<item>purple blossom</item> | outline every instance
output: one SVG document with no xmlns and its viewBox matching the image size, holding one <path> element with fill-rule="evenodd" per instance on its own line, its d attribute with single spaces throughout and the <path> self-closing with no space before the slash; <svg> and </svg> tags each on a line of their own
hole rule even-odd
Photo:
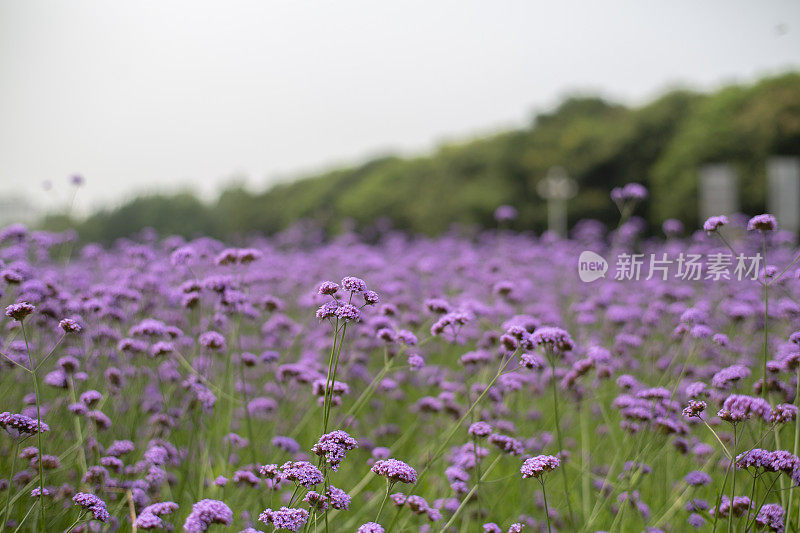
<svg viewBox="0 0 800 533">
<path fill-rule="evenodd" d="M 312 448 L 312 452 L 319 456 L 323 456 L 332 470 L 337 471 L 339 465 L 345 458 L 347 452 L 358 447 L 357 441 L 344 431 L 340 430 L 335 431 L 322 435 L 317 443 Z"/>
<path fill-rule="evenodd" d="M 399 482 L 410 484 L 416 484 L 417 480 L 417 474 L 414 469 L 404 462 L 396 459 L 387 459 L 378 461 L 372 466 L 371 471 L 376 474 L 385 477 L 392 483 Z"/>
<path fill-rule="evenodd" d="M 199 533 L 208 530 L 210 526 L 214 524 L 231 525 L 233 521 L 233 513 L 229 507 L 221 501 L 209 499 L 203 499 L 193 505 L 192 510 L 184 522 L 184 530 L 188 533 Z"/>
<path fill-rule="evenodd" d="M 267 524 L 271 524 L 278 530 L 285 530 L 295 532 L 299 531 L 307 522 L 309 514 L 305 509 L 282 507 L 278 510 L 266 509 L 259 515 L 259 520 Z"/>
<path fill-rule="evenodd" d="M 531 338 L 534 345 L 538 346 L 542 346 L 557 353 L 563 353 L 572 350 L 574 346 L 574 342 L 568 333 L 563 329 L 555 327 L 544 326 L 535 330 Z"/>
<path fill-rule="evenodd" d="M 22 321 L 29 315 L 35 311 L 35 307 L 27 302 L 23 301 L 7 306 L 5 312 L 6 316 L 18 321 Z"/>
<path fill-rule="evenodd" d="M 298 461 L 294 462 L 290 461 L 283 464 L 280 469 L 284 478 L 294 482 L 306 488 L 311 488 L 323 482 L 324 478 L 322 472 L 314 465 L 306 461 Z"/>
<path fill-rule="evenodd" d="M 520 470 L 523 478 L 529 478 L 531 477 L 538 478 L 544 474 L 553 470 L 560 466 L 560 461 L 557 457 L 549 455 L 539 455 L 525 460 Z"/>
<path fill-rule="evenodd" d="M 93 518 L 106 523 L 110 518 L 105 502 L 93 494 L 81 492 L 78 492 L 72 499 L 75 504 L 92 513 Z"/>
<path fill-rule="evenodd" d="M 50 427 L 45 423 L 34 419 L 28 416 L 21 414 L 14 414 L 7 412 L 2 412 L 0 415 L 0 426 L 8 431 L 12 431 L 20 436 L 27 436 L 39 433 L 50 432 Z"/>
<path fill-rule="evenodd" d="M 357 533 L 385 533 L 385 529 L 379 524 L 374 522 L 368 522 L 358 527 Z"/>
<path fill-rule="evenodd" d="M 761 231 L 775 231 L 777 228 L 777 222 L 774 216 L 767 214 L 763 214 L 752 217 L 748 222 L 747 227 L 748 231 L 752 231 L 756 230 Z"/>
<path fill-rule="evenodd" d="M 713 216 L 709 218 L 705 221 L 703 225 L 703 229 L 707 232 L 712 232 L 716 231 L 721 227 L 729 223 L 727 217 L 723 215 L 719 216 Z"/>
</svg>

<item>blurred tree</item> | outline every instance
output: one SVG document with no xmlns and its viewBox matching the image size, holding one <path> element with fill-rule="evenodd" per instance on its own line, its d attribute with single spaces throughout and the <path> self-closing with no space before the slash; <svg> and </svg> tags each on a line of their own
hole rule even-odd
<svg viewBox="0 0 800 533">
<path fill-rule="evenodd" d="M 151 225 L 163 234 L 175 233 L 187 236 L 202 234 L 230 238 L 256 231 L 274 234 L 302 218 L 311 219 L 331 234 L 351 221 L 363 229 L 382 217 L 390 219 L 394 227 L 433 235 L 446 230 L 453 224 L 494 226 L 493 211 L 500 204 L 511 204 L 520 212 L 513 228 L 541 230 L 546 226 L 546 208 L 536 193 L 536 185 L 552 165 L 562 165 L 580 186 L 578 196 L 569 203 L 569 223 L 585 218 L 595 218 L 611 225 L 618 215 L 608 196 L 611 188 L 633 181 L 645 184 L 652 192 L 647 211 L 641 211 L 655 231 L 666 217 L 682 219 L 689 228 L 697 226 L 697 168 L 707 162 L 732 161 L 740 172 L 744 210 L 751 213 L 764 210 L 764 166 L 768 155 L 800 155 L 800 74 L 792 73 L 765 79 L 751 86 L 730 86 L 708 95 L 682 90 L 673 91 L 642 107 L 632 109 L 594 97 L 577 96 L 565 99 L 554 111 L 537 115 L 529 127 L 442 146 L 426 156 L 407 158 L 384 156 L 355 167 L 336 169 L 314 177 L 276 185 L 263 193 L 250 193 L 241 184 L 228 187 L 213 205 L 206 205 L 188 193 L 140 197 L 115 209 L 100 212 L 77 224 L 82 239 L 108 242 Z M 57 230 L 75 222 L 51 215 L 42 225 Z"/>
</svg>

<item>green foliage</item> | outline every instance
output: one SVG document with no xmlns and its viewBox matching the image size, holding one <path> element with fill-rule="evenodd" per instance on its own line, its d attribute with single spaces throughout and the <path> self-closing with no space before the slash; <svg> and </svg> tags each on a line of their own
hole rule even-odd
<svg viewBox="0 0 800 533">
<path fill-rule="evenodd" d="M 771 155 L 800 155 L 800 74 L 790 73 L 748 86 L 729 86 L 707 96 L 683 90 L 672 91 L 643 107 L 629 108 L 592 97 L 569 97 L 553 112 L 537 115 L 529 127 L 468 141 L 441 146 L 428 156 L 408 158 L 383 157 L 356 167 L 336 169 L 321 175 L 275 186 L 266 192 L 253 194 L 238 186 L 227 189 L 213 205 L 205 205 L 190 195 L 140 197 L 114 210 L 97 213 L 77 226 L 83 239 L 107 241 L 150 226 L 163 233 L 200 234 L 229 237 L 256 231 L 275 233 L 302 218 L 313 219 L 329 232 L 337 232 L 348 219 L 363 228 L 380 218 L 390 218 L 395 227 L 428 234 L 440 233 L 455 223 L 491 226 L 493 209 L 502 204 L 513 204 L 521 213 L 515 229 L 544 230 L 547 210 L 536 193 L 536 184 L 554 164 L 563 166 L 580 185 L 579 195 L 569 204 L 569 222 L 588 217 L 611 223 L 618 216 L 607 195 L 612 187 L 633 181 L 644 183 L 653 192 L 645 215 L 654 229 L 666 218 L 679 218 L 690 227 L 697 226 L 697 170 L 702 164 L 731 160 L 739 170 L 744 211 L 752 213 L 764 210 L 765 161 Z M 60 228 L 68 222 L 57 216 L 45 220 L 45 227 Z"/>
</svg>

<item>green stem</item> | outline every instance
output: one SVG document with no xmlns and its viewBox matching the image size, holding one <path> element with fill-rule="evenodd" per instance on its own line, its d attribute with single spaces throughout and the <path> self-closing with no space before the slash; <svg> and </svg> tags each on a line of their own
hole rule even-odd
<svg viewBox="0 0 800 533">
<path fill-rule="evenodd" d="M 793 453 L 796 457 L 800 449 L 800 420 L 795 416 L 795 433 L 793 451 Z M 786 523 L 785 531 L 791 531 L 790 524 L 791 526 L 791 514 L 793 503 L 793 495 L 790 490 L 787 504 Z M 796 373 L 796 379 L 795 404 L 800 409 L 800 365 L 797 366 Z M 798 516 L 798 523 L 800 523 L 800 516 Z"/>
<path fill-rule="evenodd" d="M 384 507 L 389 496 L 389 493 L 391 489 L 392 484 L 387 478 L 386 483 L 386 491 L 384 497 L 376 515 L 375 522 L 378 523 Z"/>
<path fill-rule="evenodd" d="M 65 533 L 70 533 L 74 527 L 80 523 L 83 518 L 85 512 L 81 512 L 81 513 L 76 521 L 71 524 L 65 531 Z"/>
<path fill-rule="evenodd" d="M 558 450 L 557 455 L 563 451 L 563 444 L 560 427 L 556 374 L 555 355 L 548 349 L 548 356 L 551 362 L 552 378 L 551 376 L 554 411 L 554 423 L 556 434 Z M 566 475 L 566 468 L 562 465 L 561 474 L 565 497 L 568 509 L 570 523 L 574 525 L 575 521 L 571 505 L 568 482 Z"/>
<path fill-rule="evenodd" d="M 496 374 L 484 390 L 470 406 L 467 411 L 456 423 L 440 444 L 432 457 L 426 464 L 419 476 L 417 485 L 419 485 L 431 467 L 440 457 L 451 440 L 462 424 L 470 415 L 483 398 L 488 392 L 508 365 L 511 360 L 515 358 L 517 352 L 515 352 L 509 358 L 502 362 Z"/>
<path fill-rule="evenodd" d="M 544 501 L 545 515 L 548 528 L 548 533 L 552 533 L 551 525 L 549 517 L 549 511 L 546 494 L 546 490 L 545 485 L 543 479 L 540 478 L 539 480 L 542 487 L 543 497 Z"/>
<path fill-rule="evenodd" d="M 10 515 L 11 503 L 11 496 L 13 479 L 16 471 L 16 461 L 18 453 L 19 447 L 19 441 L 15 439 L 14 444 L 14 449 L 12 457 L 12 465 L 11 472 L 9 478 L 9 483 L 7 488 L 8 492 L 3 521 L 0 529 L 4 529 L 8 521 Z"/>
<path fill-rule="evenodd" d="M 734 422 L 733 427 L 733 458 L 731 459 L 732 479 L 732 484 L 730 500 L 730 507 L 728 515 L 728 533 L 730 533 L 732 529 L 733 514 L 733 507 L 735 495 L 736 465 L 735 461 L 736 459 L 736 443 L 737 439 L 736 430 L 736 425 Z"/>
<path fill-rule="evenodd" d="M 766 252 L 766 233 L 762 231 L 762 251 L 764 263 L 764 271 L 765 273 L 763 282 L 764 286 L 764 342 L 763 364 L 762 377 L 762 396 L 766 399 L 768 395 L 767 368 L 768 348 L 768 307 L 769 303 L 768 292 L 769 285 L 766 278 L 767 265 Z"/>
<path fill-rule="evenodd" d="M 87 466 L 86 455 L 83 446 L 83 437 L 80 417 L 73 415 L 73 423 L 78 441 L 79 457 L 79 462 L 81 469 L 80 476 L 82 477 L 86 472 L 88 468 Z M 77 403 L 77 397 L 74 385 L 74 381 L 70 375 L 68 378 L 68 387 L 70 392 L 72 403 Z"/>
<path fill-rule="evenodd" d="M 40 493 L 39 497 L 40 503 L 40 522 L 41 530 L 45 531 L 44 491 L 44 473 L 42 457 L 43 453 L 40 406 L 41 402 L 38 384 L 37 370 L 32 370 L 31 374 L 33 378 L 37 416 L 37 440 L 39 475 L 39 481 Z M 29 363 L 31 369 L 35 368 L 30 350 L 26 332 L 24 322 L 20 322 L 26 347 Z"/>
<path fill-rule="evenodd" d="M 448 522 L 442 527 L 441 532 L 444 533 L 453 523 L 467 504 L 476 490 L 477 484 L 466 494 L 461 503 Z M 488 475 L 491 472 L 502 457 L 502 454 L 498 454 L 494 461 L 492 462 L 483 474 L 482 479 L 485 479 Z M 396 515 L 394 520 L 387 531 L 391 531 L 391 528 L 396 520 L 397 516 Z"/>
</svg>

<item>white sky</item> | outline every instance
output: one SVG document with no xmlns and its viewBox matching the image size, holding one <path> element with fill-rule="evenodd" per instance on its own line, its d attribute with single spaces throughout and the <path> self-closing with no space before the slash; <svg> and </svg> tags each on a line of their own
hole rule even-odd
<svg viewBox="0 0 800 533">
<path fill-rule="evenodd" d="M 82 210 L 119 202 L 139 192 L 193 187 L 208 198 L 237 175 L 245 176 L 250 187 L 259 190 L 276 181 L 388 151 L 423 151 L 448 138 L 461 138 L 527 122 L 535 110 L 547 110 L 566 93 L 594 91 L 628 103 L 640 103 L 675 85 L 708 88 L 800 67 L 800 3 L 796 0 L 551 1 L 455 0 L 220 1 L 0 0 L 0 196 L 24 194 L 39 205 L 54 205 L 68 196 L 67 176 L 82 173 L 88 182 L 78 195 Z M 44 193 L 41 183 L 52 180 L 55 190 Z"/>
</svg>

